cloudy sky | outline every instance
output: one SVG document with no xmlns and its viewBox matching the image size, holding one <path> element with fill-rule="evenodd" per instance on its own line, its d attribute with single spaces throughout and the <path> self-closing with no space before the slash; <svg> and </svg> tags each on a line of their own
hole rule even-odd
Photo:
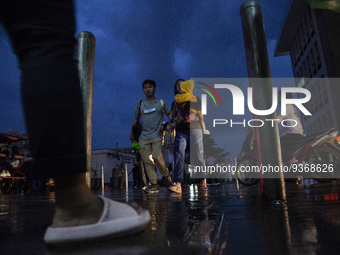
<svg viewBox="0 0 340 255">
<path fill-rule="evenodd" d="M 130 146 L 129 137 L 132 121 L 134 117 L 134 108 L 137 101 L 144 98 L 141 85 L 144 79 L 154 79 L 157 84 L 156 96 L 164 99 L 170 105 L 173 100 L 173 85 L 177 78 L 188 79 L 192 77 L 213 78 L 235 77 L 240 78 L 247 77 L 247 70 L 240 15 L 239 10 L 243 1 L 233 0 L 161 0 L 147 0 L 143 1 L 133 0 L 102 0 L 98 1 L 86 0 L 76 0 L 77 34 L 81 31 L 90 31 L 96 36 L 95 72 L 94 79 L 93 138 L 93 149 L 114 148 L 117 141 L 121 147 Z M 11 46 L 3 28 L 0 26 L 0 92 L 1 98 L 0 131 L 11 129 L 25 132 L 23 114 L 21 109 L 19 85 L 20 81 L 17 61 L 11 50 Z M 293 77 L 289 56 L 274 58 L 274 49 L 285 11 L 289 0 L 260 0 L 263 15 L 272 75 L 274 77 Z M 243 142 L 244 133 L 240 133 L 238 139 Z"/>
</svg>

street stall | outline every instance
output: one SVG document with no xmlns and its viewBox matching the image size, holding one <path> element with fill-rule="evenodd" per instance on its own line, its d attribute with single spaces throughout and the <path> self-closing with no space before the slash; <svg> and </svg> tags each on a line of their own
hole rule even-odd
<svg viewBox="0 0 340 255">
<path fill-rule="evenodd" d="M 16 190 L 25 192 L 29 189 L 30 185 L 29 176 L 29 166 L 30 162 L 25 160 L 26 159 L 27 151 L 23 149 L 21 153 L 18 148 L 22 149 L 22 145 L 24 144 L 27 139 L 23 137 L 15 135 L 4 133 L 0 133 L 0 143 L 1 147 L 0 156 L 0 194 L 7 194 L 11 192 Z"/>
</svg>

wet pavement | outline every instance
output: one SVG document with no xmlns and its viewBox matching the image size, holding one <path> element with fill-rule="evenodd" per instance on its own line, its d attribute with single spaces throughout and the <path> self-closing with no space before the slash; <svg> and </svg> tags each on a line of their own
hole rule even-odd
<svg viewBox="0 0 340 255">
<path fill-rule="evenodd" d="M 193 185 L 183 188 L 183 195 L 174 195 L 161 186 L 159 194 L 145 194 L 130 187 L 128 193 L 124 190 L 104 190 L 104 196 L 123 202 L 135 202 L 150 210 L 152 221 L 144 232 L 126 238 L 66 247 L 52 247 L 44 244 L 42 239 L 46 228 L 50 225 L 54 209 L 54 193 L 13 193 L 0 196 L 0 254 L 153 254 L 311 254 L 339 254 L 340 244 L 340 182 L 324 183 L 318 183 L 312 180 L 304 180 L 302 184 L 286 183 L 287 205 L 281 206 L 271 205 L 262 197 L 258 186 L 249 187 L 241 186 L 238 189 L 236 183 L 222 183 L 216 186 L 209 186 L 208 193 L 199 193 L 197 186 Z"/>
</svg>

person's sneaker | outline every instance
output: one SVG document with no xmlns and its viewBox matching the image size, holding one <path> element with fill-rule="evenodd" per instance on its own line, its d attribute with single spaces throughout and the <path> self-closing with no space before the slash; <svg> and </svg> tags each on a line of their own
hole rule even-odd
<svg viewBox="0 0 340 255">
<path fill-rule="evenodd" d="M 0 177 L 7 177 L 7 174 L 5 170 L 2 170 L 0 174 Z"/>
<path fill-rule="evenodd" d="M 170 186 L 168 189 L 173 192 L 181 194 L 182 192 L 181 183 L 174 183 L 174 185 Z"/>
<path fill-rule="evenodd" d="M 207 187 L 207 183 L 206 179 L 204 179 L 200 181 L 200 186 L 199 184 L 200 190 L 200 191 L 205 192 L 209 189 Z"/>
<path fill-rule="evenodd" d="M 152 185 L 145 189 L 144 192 L 147 193 L 157 193 L 159 192 L 159 188 L 157 184 L 152 184 Z"/>
<path fill-rule="evenodd" d="M 141 190 L 143 191 L 147 189 L 148 187 L 146 185 L 142 187 Z"/>
</svg>

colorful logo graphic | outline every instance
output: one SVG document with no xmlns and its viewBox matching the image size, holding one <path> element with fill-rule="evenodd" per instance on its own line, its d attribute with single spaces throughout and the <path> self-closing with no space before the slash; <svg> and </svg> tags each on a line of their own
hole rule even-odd
<svg viewBox="0 0 340 255">
<path fill-rule="evenodd" d="M 211 86 L 207 84 L 201 82 L 197 82 L 200 84 L 210 89 L 217 97 L 222 107 L 222 102 L 220 97 L 216 90 Z M 217 103 L 214 97 L 211 92 L 204 88 L 198 88 L 200 89 L 207 93 L 213 100 L 215 104 L 216 107 L 217 105 Z"/>
</svg>

